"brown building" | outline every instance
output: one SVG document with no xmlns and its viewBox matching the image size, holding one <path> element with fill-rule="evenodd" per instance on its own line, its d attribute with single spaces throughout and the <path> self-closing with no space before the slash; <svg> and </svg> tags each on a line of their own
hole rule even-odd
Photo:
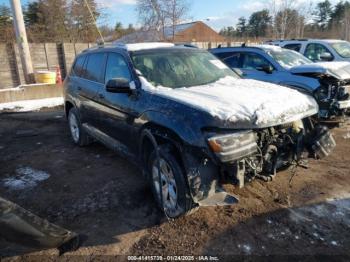
<svg viewBox="0 0 350 262">
<path fill-rule="evenodd" d="M 225 38 L 217 33 L 217 32 L 210 27 L 204 23 L 200 21 L 176 25 L 175 27 L 165 27 L 164 30 L 156 31 L 140 31 L 124 36 L 116 41 L 119 42 L 128 43 L 141 42 L 167 41 L 179 43 L 198 42 L 225 42 Z"/>
</svg>

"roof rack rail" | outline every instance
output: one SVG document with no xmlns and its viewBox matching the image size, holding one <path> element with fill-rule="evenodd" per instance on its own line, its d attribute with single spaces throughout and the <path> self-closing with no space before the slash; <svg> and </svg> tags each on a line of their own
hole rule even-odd
<svg viewBox="0 0 350 262">
<path fill-rule="evenodd" d="M 81 52 L 85 52 L 95 50 L 102 48 L 111 47 L 118 47 L 126 49 L 126 45 L 123 43 L 114 42 L 112 43 L 97 43 L 96 46 L 91 47 L 84 50 Z"/>
</svg>

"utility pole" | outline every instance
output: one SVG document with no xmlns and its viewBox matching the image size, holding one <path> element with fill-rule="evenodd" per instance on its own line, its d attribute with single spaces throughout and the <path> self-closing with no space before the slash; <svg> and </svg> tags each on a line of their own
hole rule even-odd
<svg viewBox="0 0 350 262">
<path fill-rule="evenodd" d="M 21 4 L 19 0 L 10 0 L 13 15 L 13 19 L 16 36 L 16 38 L 19 49 L 25 80 L 27 84 L 34 83 L 34 74 L 31 57 L 28 44 L 26 32 L 24 22 Z"/>
</svg>

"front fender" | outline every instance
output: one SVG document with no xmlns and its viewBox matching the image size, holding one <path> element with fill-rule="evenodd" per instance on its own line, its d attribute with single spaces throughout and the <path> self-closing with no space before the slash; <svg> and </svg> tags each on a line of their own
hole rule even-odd
<svg viewBox="0 0 350 262">
<path fill-rule="evenodd" d="M 189 120 L 186 115 L 180 114 L 173 114 L 170 112 L 165 112 L 149 110 L 144 112 L 140 117 L 140 118 L 146 125 L 150 123 L 161 126 L 168 129 L 172 131 L 186 144 L 194 146 L 202 147 L 206 145 L 200 128 L 200 124 Z"/>
</svg>

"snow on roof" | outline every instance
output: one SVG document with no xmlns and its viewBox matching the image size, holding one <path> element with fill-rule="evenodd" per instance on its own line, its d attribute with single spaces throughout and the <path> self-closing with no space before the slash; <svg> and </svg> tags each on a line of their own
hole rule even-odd
<svg viewBox="0 0 350 262">
<path fill-rule="evenodd" d="M 145 31 L 138 31 L 124 36 L 118 39 L 116 42 L 125 43 L 134 43 L 142 41 L 145 42 L 157 41 L 161 41 L 163 38 L 163 31 L 161 28 L 159 31 L 155 30 Z M 193 22 L 181 24 L 176 25 L 175 27 L 169 26 L 164 27 L 164 35 L 166 39 L 172 38 L 173 34 L 173 33 L 178 34 L 188 29 L 198 23 L 198 21 L 194 22 Z"/>
<path fill-rule="evenodd" d="M 190 28 L 196 24 L 198 22 L 189 22 L 191 23 L 180 24 L 175 26 L 174 28 L 171 26 L 164 27 L 164 34 L 166 38 L 169 38 L 173 36 L 173 31 L 175 35 Z"/>
<path fill-rule="evenodd" d="M 151 49 L 160 48 L 174 47 L 174 44 L 170 43 L 152 42 L 148 43 L 142 43 L 126 44 L 126 49 L 129 51 L 135 51 Z"/>
<path fill-rule="evenodd" d="M 254 47 L 260 48 L 266 50 L 271 50 L 278 51 L 283 49 L 279 46 L 271 45 L 267 45 L 264 44 L 260 45 L 255 45 Z"/>
<path fill-rule="evenodd" d="M 329 43 L 333 43 L 346 42 L 345 40 L 335 39 L 317 39 L 317 41 L 321 41 Z"/>
</svg>

